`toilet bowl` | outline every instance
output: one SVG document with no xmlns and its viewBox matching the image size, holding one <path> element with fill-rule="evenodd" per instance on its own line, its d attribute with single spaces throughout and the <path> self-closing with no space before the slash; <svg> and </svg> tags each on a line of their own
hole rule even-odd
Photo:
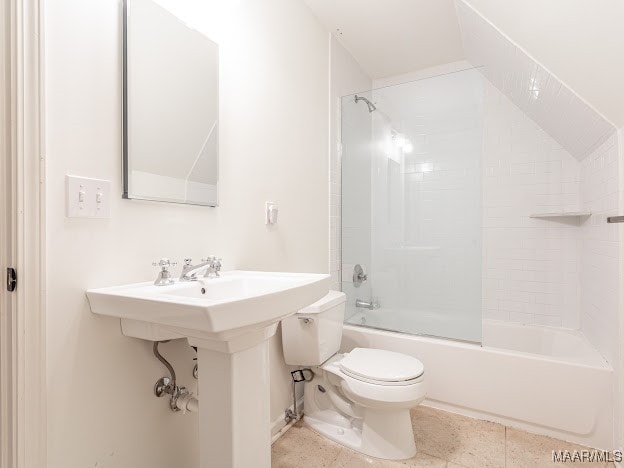
<svg viewBox="0 0 624 468">
<path fill-rule="evenodd" d="M 341 339 L 345 297 L 343 293 L 331 291 L 326 297 L 282 322 L 282 333 L 285 359 L 288 364 L 311 368 L 315 376 L 304 385 L 304 423 L 322 435 L 352 449 L 374 457 L 393 460 L 412 458 L 416 453 L 416 449 L 409 410 L 418 405 L 425 397 L 424 365 L 414 357 L 384 350 L 365 348 L 356 348 L 346 354 L 338 354 Z"/>
</svg>

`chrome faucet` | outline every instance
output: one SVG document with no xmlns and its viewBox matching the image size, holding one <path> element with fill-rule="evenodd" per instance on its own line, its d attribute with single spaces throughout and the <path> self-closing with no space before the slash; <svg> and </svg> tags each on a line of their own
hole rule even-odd
<svg viewBox="0 0 624 468">
<path fill-rule="evenodd" d="M 196 265 L 192 265 L 192 258 L 185 258 L 182 273 L 180 277 L 180 281 L 197 281 L 200 273 L 205 271 L 204 277 L 219 277 L 219 272 L 222 266 L 221 259 L 214 256 L 211 256 L 205 259 L 202 259 L 200 264 Z"/>
<path fill-rule="evenodd" d="M 363 308 L 371 310 L 375 310 L 380 308 L 380 304 L 378 302 L 374 301 L 367 302 L 359 299 L 357 299 L 355 303 L 356 308 Z"/>
<path fill-rule="evenodd" d="M 192 265 L 192 258 L 185 258 L 183 267 L 182 272 L 180 277 L 180 281 L 197 281 L 198 277 L 197 275 L 211 267 L 211 262 L 204 261 L 197 265 Z"/>
</svg>

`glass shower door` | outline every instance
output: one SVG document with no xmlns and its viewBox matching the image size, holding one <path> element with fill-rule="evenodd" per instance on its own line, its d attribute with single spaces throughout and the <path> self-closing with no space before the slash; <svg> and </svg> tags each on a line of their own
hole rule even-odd
<svg viewBox="0 0 624 468">
<path fill-rule="evenodd" d="M 477 342 L 481 341 L 482 196 L 481 173 L 483 79 L 477 69 L 463 71 L 379 89 L 342 98 L 342 286 L 348 298 L 346 319 L 348 323 L 395 331 Z"/>
</svg>

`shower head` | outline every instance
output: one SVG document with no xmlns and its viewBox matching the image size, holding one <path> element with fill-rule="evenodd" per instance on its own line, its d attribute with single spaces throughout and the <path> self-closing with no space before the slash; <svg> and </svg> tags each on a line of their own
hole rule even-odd
<svg viewBox="0 0 624 468">
<path fill-rule="evenodd" d="M 367 105 L 369 112 L 370 113 L 371 113 L 376 110 L 376 107 L 371 101 L 364 97 L 361 97 L 357 95 L 355 95 L 355 103 L 357 104 L 360 100 L 364 101 Z"/>
</svg>

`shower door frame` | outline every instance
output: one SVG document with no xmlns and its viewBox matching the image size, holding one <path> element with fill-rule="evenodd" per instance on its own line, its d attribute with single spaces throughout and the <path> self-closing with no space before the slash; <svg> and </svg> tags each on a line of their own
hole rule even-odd
<svg viewBox="0 0 624 468">
<path fill-rule="evenodd" d="M 0 178 L 0 259 L 3 269 L 12 265 L 17 271 L 17 288 L 11 293 L 3 284 L 0 303 L 3 313 L 0 319 L 0 459 L 0 468 L 18 468 L 41 467 L 46 466 L 46 443 L 45 312 L 45 183 L 43 85 L 43 0 L 9 0 L 0 7 L 0 59 L 1 63 L 0 90 L 1 173 Z"/>
</svg>

